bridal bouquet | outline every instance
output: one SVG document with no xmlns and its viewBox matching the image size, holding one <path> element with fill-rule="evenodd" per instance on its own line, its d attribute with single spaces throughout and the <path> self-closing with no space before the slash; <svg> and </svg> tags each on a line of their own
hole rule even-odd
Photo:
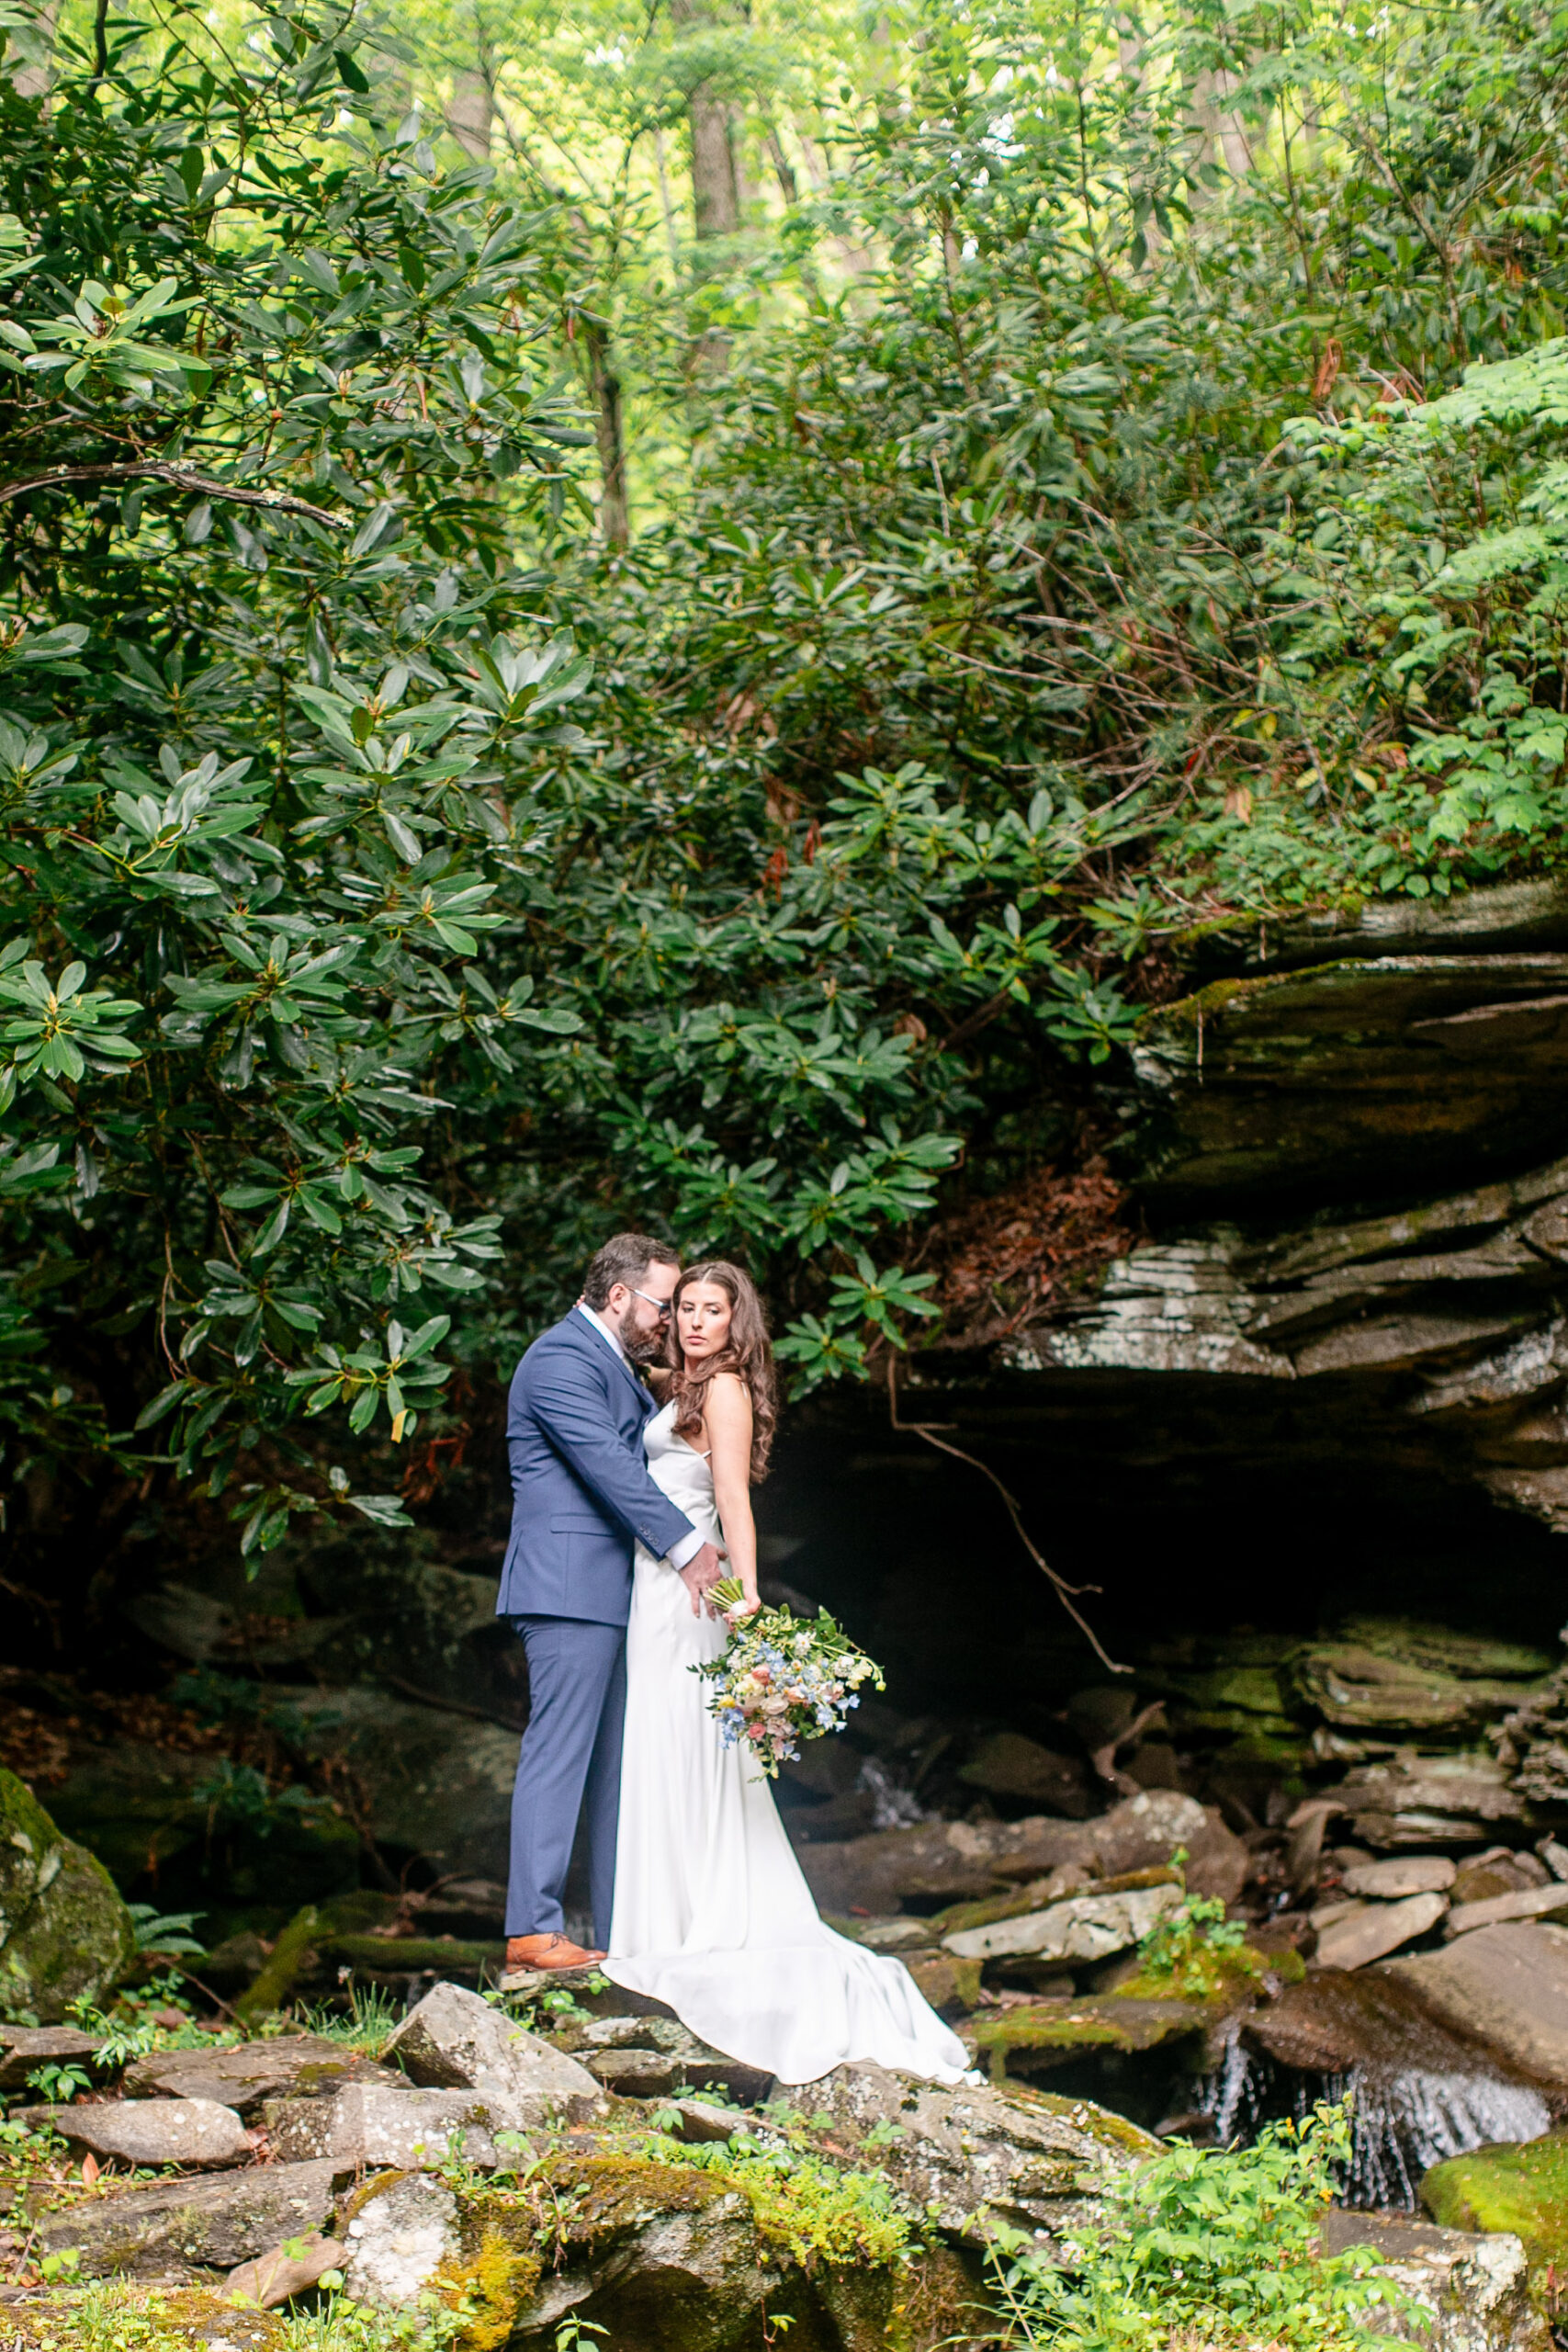
<svg viewBox="0 0 1568 2352">
<path fill-rule="evenodd" d="M 749 1609 L 738 1577 L 716 1583 L 708 1595 L 728 1621 L 732 1635 L 724 1656 L 692 1668 L 711 1686 L 706 1701 L 728 1747 L 745 1742 L 768 1777 L 776 1777 L 781 1763 L 799 1756 L 801 1742 L 840 1730 L 864 1683 L 883 1690 L 885 1679 L 874 1660 L 850 1642 L 826 1610 L 813 1621 L 798 1620 L 787 1607 Z"/>
</svg>

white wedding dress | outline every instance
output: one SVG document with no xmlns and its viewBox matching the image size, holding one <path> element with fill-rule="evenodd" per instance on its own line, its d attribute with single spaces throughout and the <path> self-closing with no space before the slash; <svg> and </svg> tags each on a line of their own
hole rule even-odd
<svg viewBox="0 0 1568 2352">
<path fill-rule="evenodd" d="M 959 2080 L 969 2064 L 964 2046 L 927 2005 L 903 1965 L 836 1935 L 821 1920 L 784 1829 L 767 1779 L 747 1751 L 724 1746 L 694 1664 L 719 1656 L 728 1637 L 724 1622 L 695 1613 L 678 1573 L 637 1546 L 627 1644 L 627 1690 L 613 1923 L 605 1972 L 615 1984 L 666 2003 L 694 2034 L 726 2054 L 771 2072 L 785 2084 L 809 2083 L 845 2061 L 869 2061 L 945 2084 Z M 706 1537 L 721 1542 L 709 1460 L 673 1432 L 673 1402 L 652 1417 L 645 1436 L 653 1479 Z"/>
</svg>

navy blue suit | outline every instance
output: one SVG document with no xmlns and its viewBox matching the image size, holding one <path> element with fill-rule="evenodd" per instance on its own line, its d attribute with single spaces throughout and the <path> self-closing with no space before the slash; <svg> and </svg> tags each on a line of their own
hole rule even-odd
<svg viewBox="0 0 1568 2352">
<path fill-rule="evenodd" d="M 510 1385 L 507 1441 L 515 1504 L 496 1611 L 513 1620 L 527 1648 L 531 1702 L 513 1795 L 506 1932 L 511 1937 L 562 1928 L 561 1898 L 578 1819 L 586 1799 L 595 1937 L 604 1945 L 610 1927 L 625 1698 L 625 1631 L 630 1606 L 634 1539 L 660 1557 L 692 1532 L 691 1522 L 659 1488 L 645 1467 L 641 1434 L 654 1400 L 630 1367 L 576 1308 L 528 1348 Z"/>
</svg>

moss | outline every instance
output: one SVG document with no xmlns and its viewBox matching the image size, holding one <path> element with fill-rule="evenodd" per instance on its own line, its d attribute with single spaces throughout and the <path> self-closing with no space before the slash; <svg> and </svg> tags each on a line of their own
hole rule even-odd
<svg viewBox="0 0 1568 2352">
<path fill-rule="evenodd" d="M 570 2200 L 570 2234 L 575 2239 L 591 2241 L 637 2227 L 660 2213 L 701 2211 L 728 2193 L 723 2184 L 694 2165 L 617 2153 L 554 2157 L 543 2169 L 542 2177 L 559 2200 Z"/>
<path fill-rule="evenodd" d="M 1049 1893 L 1050 1879 L 1038 1879 L 1006 1894 L 955 1904 L 939 1914 L 930 1923 L 938 1937 L 994 1924 L 1050 1907 L 1055 1903 L 1074 1899 L 1074 1894 Z M 1156 1866 L 1100 1880 L 1086 1881 L 1074 1894 L 1100 1895 L 1134 1891 L 1160 1884 L 1181 1883 L 1180 1872 L 1168 1866 Z"/>
<path fill-rule="evenodd" d="M 976 2020 L 976 2054 L 988 2063 L 993 2081 L 1005 2079 L 1010 2052 L 1071 2052 L 1100 2047 L 1134 2054 L 1200 2028 L 1210 2013 L 1203 2004 L 1167 1997 L 1139 1997 L 1118 1994 L 1094 1998 L 1045 2000 Z"/>
<path fill-rule="evenodd" d="M 1247 1945 L 1218 1950 L 1201 1941 L 1190 1954 L 1177 1959 L 1169 1969 L 1158 1970 L 1146 1966 L 1115 1986 L 1116 1996 L 1129 1999 L 1202 2002 L 1212 2009 L 1229 2007 L 1257 1993 L 1263 1976 L 1269 1972 L 1286 1982 L 1299 1982 L 1306 1972 L 1298 1953 L 1267 1955 Z"/>
<path fill-rule="evenodd" d="M 483 1967 L 499 1973 L 505 1962 L 504 1942 L 462 1941 L 453 1938 L 390 1939 L 370 1935 L 339 1934 L 321 1940 L 322 1954 L 360 1973 L 405 1974 L 421 1971 L 477 1973 Z"/>
<path fill-rule="evenodd" d="M 135 1933 L 129 1911 L 101 1861 L 63 1835 L 16 1775 L 0 1770 L 0 2016 L 32 2015 L 44 2023 L 59 2022 L 73 2001 L 101 2002 L 128 1971 L 135 1956 Z"/>
<path fill-rule="evenodd" d="M 973 2011 L 979 2002 L 983 1964 L 978 1960 L 960 1960 L 944 1952 L 922 1954 L 907 1960 L 906 1965 L 921 1996 L 932 2008 L 948 2017 Z"/>
<path fill-rule="evenodd" d="M 1054 2116 L 1122 2159 L 1141 2162 L 1166 2154 L 1164 2143 L 1130 2120 L 1092 2103 L 1009 2084 L 1007 2097 L 1023 2109 Z"/>
<path fill-rule="evenodd" d="M 461 2331 L 456 2339 L 457 2352 L 499 2352 L 513 2335 L 517 2312 L 533 2298 L 543 2274 L 543 2261 L 531 2227 L 518 2228 L 516 2216 L 508 2228 L 492 2217 L 479 2224 L 477 2245 L 457 2267 L 446 2269 L 436 2282 L 440 2300 L 461 2318 Z"/>
<path fill-rule="evenodd" d="M 1560 2277 L 1568 2271 L 1568 2132 L 1549 2134 L 1528 2143 L 1494 2145 L 1440 2163 L 1427 2173 L 1420 2185 L 1421 2202 L 1440 2226 L 1471 2232 L 1516 2233 L 1522 2241 L 1534 2273 L 1552 2265 Z"/>
<path fill-rule="evenodd" d="M 282 2008 L 295 1983 L 309 1965 L 319 1933 L 319 1915 L 313 1905 L 302 1907 L 279 1934 L 264 1968 L 234 2005 L 234 2016 L 243 2024 L 250 2024 L 267 2014 Z"/>
<path fill-rule="evenodd" d="M 225 2341 L 238 2352 L 279 2352 L 286 2336 L 279 2317 L 230 2301 L 221 2290 L 196 2287 L 170 2290 L 115 2281 L 96 2282 L 77 2292 L 55 2294 L 35 2305 L 11 2304 L 5 2324 L 6 2352 L 205 2352 L 214 2341 Z"/>
</svg>

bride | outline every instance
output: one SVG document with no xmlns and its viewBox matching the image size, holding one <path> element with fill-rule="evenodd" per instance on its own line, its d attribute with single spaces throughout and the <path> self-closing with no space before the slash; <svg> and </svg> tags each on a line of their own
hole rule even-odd
<svg viewBox="0 0 1568 2352">
<path fill-rule="evenodd" d="M 748 1749 L 725 1746 L 693 1666 L 722 1654 L 728 1628 L 693 1599 L 678 1573 L 637 1545 L 626 1650 L 627 1690 L 613 1921 L 605 1973 L 620 1986 L 660 2000 L 709 2045 L 795 2084 L 812 2081 L 842 2063 L 861 2059 L 951 2084 L 969 2064 L 964 2046 L 926 2004 L 903 1965 L 836 1935 L 821 1920 L 786 1837 L 767 1779 Z M 670 1366 L 653 1376 L 666 1400 L 646 1427 L 649 1474 L 694 1526 L 724 1547 L 752 1606 L 757 1604 L 756 1541 L 750 1489 L 765 1473 L 776 1415 L 773 1373 L 762 1308 L 751 1282 L 738 1267 L 717 1261 L 687 1270 L 675 1287 Z"/>
</svg>

